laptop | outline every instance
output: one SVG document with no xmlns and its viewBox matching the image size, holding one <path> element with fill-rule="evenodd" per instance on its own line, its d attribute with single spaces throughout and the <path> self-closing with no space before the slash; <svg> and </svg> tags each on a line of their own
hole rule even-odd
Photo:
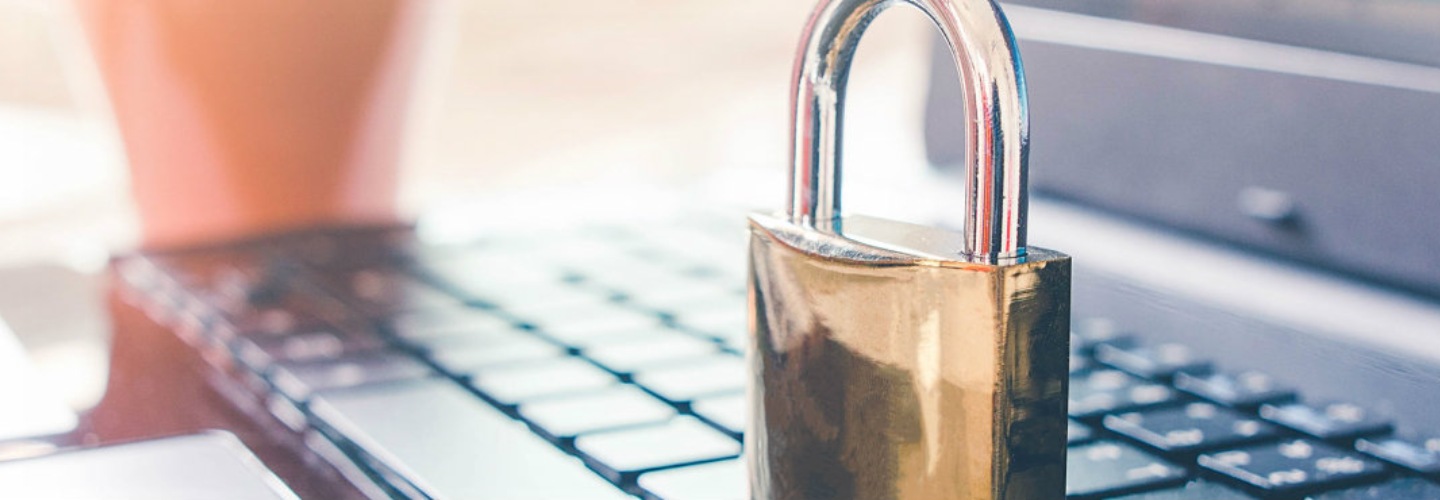
<svg viewBox="0 0 1440 500">
<path fill-rule="evenodd" d="M 1032 242 L 1075 256 L 1067 498 L 1075 499 L 1440 498 L 1440 301 L 1440 269 L 1426 191 L 1436 150 L 1428 136 L 1440 123 L 1440 60 L 1420 47 L 1435 47 L 1440 13 L 1427 4 L 1390 0 L 1314 3 L 1026 2 L 1006 7 L 1025 56 L 1034 124 Z M 211 362 L 225 393 L 269 409 L 262 417 L 373 498 L 746 498 L 742 443 L 745 426 L 745 209 L 684 198 L 646 202 L 651 211 L 607 220 L 488 227 L 485 214 L 512 213 L 490 206 L 423 219 L 417 227 L 328 227 L 176 252 L 133 255 L 116 262 L 128 294 Z M 936 64 L 927 121 L 932 168 L 906 190 L 911 199 L 953 199 L 960 188 L 944 174 L 957 159 L 953 69 Z M 958 222 L 937 211 L 927 223 L 952 226 Z M 610 199 L 647 196 L 646 192 L 608 191 Z M 585 199 L 556 201 L 583 213 Z M 758 180 L 753 189 L 784 189 Z"/>
</svg>

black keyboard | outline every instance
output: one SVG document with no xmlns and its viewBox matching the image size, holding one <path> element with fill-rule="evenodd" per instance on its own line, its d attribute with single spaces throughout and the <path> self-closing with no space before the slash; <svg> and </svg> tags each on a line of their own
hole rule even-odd
<svg viewBox="0 0 1440 500">
<path fill-rule="evenodd" d="M 215 248 L 128 258 L 120 267 L 127 282 L 153 313 L 263 399 L 276 418 L 376 495 L 403 498 L 746 498 L 741 446 L 746 421 L 744 231 L 729 221 L 693 219 L 683 228 L 598 227 L 556 234 L 515 236 L 462 244 L 425 245 L 407 229 L 319 230 Z M 1440 438 L 1416 435 L 1383 414 L 1343 400 L 1311 400 L 1270 372 L 1232 369 L 1223 359 L 1206 359 L 1184 344 L 1150 339 L 1100 318 L 1079 318 L 1072 336 L 1068 499 L 1440 499 Z"/>
</svg>

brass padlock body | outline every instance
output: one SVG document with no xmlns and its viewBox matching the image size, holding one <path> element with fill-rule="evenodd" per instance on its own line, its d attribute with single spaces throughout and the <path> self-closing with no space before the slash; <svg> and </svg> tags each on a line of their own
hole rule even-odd
<svg viewBox="0 0 1440 500">
<path fill-rule="evenodd" d="M 1058 500 L 1064 497 L 1071 260 L 1067 255 L 1032 247 L 1015 263 L 983 264 L 944 254 L 964 237 L 959 233 L 867 217 L 847 216 L 837 220 L 834 233 L 799 227 L 784 218 L 755 215 L 750 219 L 750 427 L 745 435 L 753 499 L 955 499 Z"/>
</svg>

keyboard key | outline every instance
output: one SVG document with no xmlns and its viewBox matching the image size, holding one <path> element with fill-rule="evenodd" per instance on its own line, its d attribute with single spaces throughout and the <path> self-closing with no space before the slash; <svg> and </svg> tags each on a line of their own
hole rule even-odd
<svg viewBox="0 0 1440 500">
<path fill-rule="evenodd" d="M 528 322 L 534 325 L 542 333 L 570 345 L 585 345 L 589 340 L 599 337 L 641 331 L 652 330 L 663 326 L 658 316 L 629 309 L 615 303 L 604 303 L 587 306 L 571 308 L 521 316 Z"/>
<path fill-rule="evenodd" d="M 1068 419 L 1067 424 L 1067 444 L 1071 445 L 1084 443 L 1093 439 L 1093 432 L 1089 427 L 1079 423 L 1072 419 Z"/>
<path fill-rule="evenodd" d="M 1177 389 L 1224 406 L 1241 409 L 1251 409 L 1265 403 L 1275 403 L 1293 400 L 1297 394 L 1291 389 L 1281 386 L 1269 376 L 1258 372 L 1248 371 L 1233 375 L 1223 373 L 1201 374 L 1177 373 L 1174 379 L 1174 384 Z"/>
<path fill-rule="evenodd" d="M 183 289 L 205 299 L 203 306 L 216 307 L 226 311 L 236 311 L 244 308 L 287 307 L 297 305 L 308 300 L 316 300 L 320 298 L 301 269 L 293 263 L 271 258 L 218 265 L 209 276 L 199 276 L 199 281 L 190 281 L 180 278 L 185 284 Z"/>
<path fill-rule="evenodd" d="M 675 304 L 663 309 L 674 318 L 685 318 L 689 317 L 702 318 L 710 318 L 730 316 L 739 316 L 743 318 L 747 305 L 747 298 L 743 295 L 738 295 L 731 293 L 727 290 L 724 294 L 697 300 L 688 301 L 682 304 Z"/>
<path fill-rule="evenodd" d="M 1146 381 L 1120 371 L 1105 369 L 1078 374 L 1071 378 L 1068 409 L 1071 417 L 1081 419 L 1097 418 L 1105 413 L 1133 411 L 1170 404 L 1177 400 L 1176 392 L 1166 386 Z"/>
<path fill-rule="evenodd" d="M 443 350 L 466 346 L 493 345 L 518 342 L 544 342 L 532 333 L 525 330 L 507 326 L 495 328 L 445 327 L 429 329 L 409 329 L 395 331 L 401 340 L 417 348 Z"/>
<path fill-rule="evenodd" d="M 556 282 L 547 284 L 522 287 L 509 287 L 501 292 L 493 293 L 483 296 L 486 302 L 518 316 L 545 318 L 553 316 L 564 318 L 570 317 L 566 312 L 572 309 L 588 310 L 598 307 L 607 307 L 612 305 L 613 294 L 603 290 L 582 287 L 563 282 Z"/>
<path fill-rule="evenodd" d="M 642 256 L 635 251 L 638 247 L 632 242 L 613 242 L 598 243 L 586 252 L 574 252 L 572 248 L 559 248 L 559 253 L 553 250 L 547 251 L 564 267 L 582 276 L 585 281 L 599 287 L 619 289 L 632 288 L 639 288 L 676 274 L 660 266 L 656 260 L 667 256 L 650 254 Z"/>
<path fill-rule="evenodd" d="M 506 331 L 515 329 L 510 321 L 485 310 L 468 307 L 448 307 L 415 311 L 397 316 L 389 324 L 390 331 L 398 337 L 415 340 L 456 335 L 469 332 Z"/>
<path fill-rule="evenodd" d="M 587 392 L 617 384 L 618 378 L 580 358 L 566 357 L 529 364 L 505 366 L 479 370 L 472 375 L 470 385 L 503 403 L 512 404 L 553 396 Z"/>
<path fill-rule="evenodd" d="M 570 398 L 547 400 L 521 405 L 518 413 L 553 435 L 559 437 L 573 436 L 596 431 L 658 423 L 671 419 L 677 414 L 674 409 L 633 386 L 619 385 L 613 387 Z"/>
<path fill-rule="evenodd" d="M 338 303 L 327 304 L 317 299 L 291 294 L 282 304 L 259 306 L 242 306 L 235 309 L 217 311 L 218 319 L 215 329 L 224 337 L 251 337 L 280 336 L 301 331 L 327 328 L 332 320 L 339 320 L 348 315 Z"/>
<path fill-rule="evenodd" d="M 277 253 L 296 258 L 313 267 L 325 270 L 357 269 L 362 267 L 388 265 L 397 262 L 401 256 L 418 250 L 419 244 L 413 232 L 407 228 L 363 229 L 348 229 L 318 234 L 311 231 L 299 238 L 288 239 L 276 248 Z"/>
<path fill-rule="evenodd" d="M 671 276 L 665 283 L 646 288 L 621 289 L 627 300 L 650 309 L 668 311 L 682 310 L 713 303 L 717 309 L 727 305 L 737 305 L 730 293 L 730 284 L 692 273 L 686 270 L 675 270 Z M 742 302 L 740 310 L 744 311 Z"/>
<path fill-rule="evenodd" d="M 631 498 L 580 463 L 530 431 L 520 422 L 514 421 L 449 381 L 435 379 L 366 389 L 325 392 L 311 405 L 317 419 L 353 442 L 357 447 L 434 498 L 495 498 L 518 499 L 592 498 Z"/>
<path fill-rule="evenodd" d="M 634 375 L 635 383 L 653 391 L 670 401 L 679 402 L 689 401 L 702 396 L 743 391 L 745 387 L 747 365 L 744 358 L 738 356 L 720 355 L 681 364 L 644 370 Z"/>
<path fill-rule="evenodd" d="M 1440 486 L 1417 478 L 1404 478 L 1376 485 L 1365 486 L 1310 496 L 1306 500 L 1440 500 Z"/>
<path fill-rule="evenodd" d="M 565 349 L 525 334 L 506 338 L 503 342 L 466 344 L 449 346 L 443 345 L 432 345 L 429 350 L 429 355 L 435 363 L 448 372 L 459 375 L 468 375 L 482 368 L 555 359 L 566 355 Z"/>
<path fill-rule="evenodd" d="M 425 262 L 426 272 L 473 303 L 482 303 L 516 313 L 545 310 L 597 303 L 608 300 L 609 296 L 568 283 L 563 271 L 551 262 L 536 255 L 523 255 L 506 252 L 486 252 Z"/>
<path fill-rule="evenodd" d="M 1179 373 L 1200 373 L 1209 371 L 1210 364 L 1196 359 L 1190 348 L 1178 344 L 1168 343 L 1152 347 L 1123 347 L 1110 344 L 1103 344 L 1095 347 L 1095 359 L 1099 362 L 1143 378 L 1154 380 L 1169 380 Z"/>
<path fill-rule="evenodd" d="M 748 330 L 744 309 L 732 311 L 717 311 L 713 313 L 681 316 L 675 318 L 675 323 L 680 327 L 699 334 L 719 339 L 732 348 L 743 352 L 748 344 Z"/>
<path fill-rule="evenodd" d="M 322 275 L 321 281 L 329 284 L 331 289 L 344 301 L 366 316 L 377 317 L 408 311 L 453 307 L 460 305 L 460 301 L 422 282 L 398 269 L 382 267 L 375 267 L 358 270 Z"/>
<path fill-rule="evenodd" d="M 595 259 L 593 255 L 576 256 L 563 259 L 567 261 L 568 266 L 584 276 L 587 281 L 602 287 L 623 291 L 640 290 L 674 285 L 676 281 L 683 275 L 655 261 L 669 257 L 644 249 L 633 247 L 615 252 L 613 247 L 606 250 L 603 260 Z"/>
<path fill-rule="evenodd" d="M 1119 497 L 1114 500 L 1250 500 L 1254 498 L 1231 489 L 1211 482 L 1202 480 L 1194 480 L 1180 488 L 1164 490 Z"/>
<path fill-rule="evenodd" d="M 144 258 L 152 267 L 154 286 L 176 286 L 194 290 L 229 288 L 242 292 L 254 284 L 276 276 L 267 269 L 276 265 L 273 258 L 254 248 L 231 248 L 197 252 L 186 252 L 168 255 L 151 255 Z"/>
<path fill-rule="evenodd" d="M 242 363 L 257 371 L 264 371 L 277 362 L 313 361 L 327 359 L 333 359 L 381 349 L 385 347 L 385 342 L 376 334 L 361 330 L 347 331 L 327 329 L 280 336 L 268 336 L 256 338 L 240 338 L 235 341 L 237 355 Z"/>
<path fill-rule="evenodd" d="M 642 471 L 680 464 L 699 462 L 738 456 L 741 449 L 740 443 L 734 439 L 717 431 L 694 418 L 686 416 L 673 419 L 661 425 L 592 434 L 579 437 L 575 443 L 576 448 L 618 472 Z"/>
<path fill-rule="evenodd" d="M 1180 484 L 1186 479 L 1187 471 L 1127 445 L 1111 441 L 1100 441 L 1093 443 L 1069 448 L 1067 456 L 1067 499 L 1080 500 L 1108 497 Z"/>
<path fill-rule="evenodd" d="M 748 499 L 746 467 L 743 461 L 736 459 L 646 473 L 640 476 L 638 485 L 663 499 L 672 500 L 739 500 Z"/>
<path fill-rule="evenodd" d="M 1103 318 L 1088 318 L 1074 321 L 1071 332 L 1072 344 L 1081 352 L 1087 355 L 1093 355 L 1095 348 L 1103 344 L 1110 344 L 1124 346 L 1133 345 L 1133 338 L 1111 320 Z"/>
<path fill-rule="evenodd" d="M 679 274 L 668 274 L 648 283 L 611 284 L 610 288 L 619 291 L 631 302 L 649 309 L 660 310 L 669 310 L 687 306 L 692 303 L 719 302 L 729 303 L 733 302 L 724 286 L 718 283 Z M 743 306 L 734 311 L 744 311 Z"/>
<path fill-rule="evenodd" d="M 1135 440 L 1161 452 L 1181 458 L 1203 451 L 1258 442 L 1276 437 L 1279 431 L 1274 426 L 1254 418 L 1208 403 L 1197 402 L 1176 408 L 1167 408 L 1105 416 L 1103 425 L 1111 431 Z"/>
<path fill-rule="evenodd" d="M 278 391 L 294 401 L 306 401 L 313 392 L 333 389 L 362 386 L 387 382 L 428 377 L 434 370 L 407 355 L 393 352 L 376 352 L 348 358 L 310 362 L 279 363 L 271 376 L 272 382 Z"/>
<path fill-rule="evenodd" d="M 1378 438 L 1372 439 L 1366 438 L 1358 440 L 1355 444 L 1356 449 L 1360 452 L 1396 465 L 1417 473 L 1429 475 L 1440 475 L 1440 438 L 1427 440 L 1423 443 L 1415 443 L 1397 438 Z"/>
<path fill-rule="evenodd" d="M 691 404 L 691 408 L 695 413 L 708 419 L 720 425 L 735 434 L 743 434 L 748 424 L 748 401 L 744 393 L 724 396 L 720 396 L 698 399 Z"/>
<path fill-rule="evenodd" d="M 1201 455 L 1198 460 L 1200 467 L 1219 474 L 1262 494 L 1271 495 L 1291 495 L 1354 484 L 1378 478 L 1386 472 L 1381 463 L 1357 454 L 1312 440 L 1302 438 L 1240 449 Z"/>
<path fill-rule="evenodd" d="M 648 368 L 668 365 L 719 354 L 719 346 L 712 341 L 708 341 L 679 331 L 664 329 L 659 329 L 648 334 L 617 339 L 613 342 L 601 343 L 583 351 L 586 356 L 613 370 L 626 373 Z"/>
<path fill-rule="evenodd" d="M 530 256 L 507 251 L 489 251 L 481 247 L 473 247 L 447 256 L 421 259 L 420 266 L 424 272 L 471 299 L 479 299 L 488 302 L 492 299 L 509 297 L 511 301 L 524 303 L 533 300 L 562 302 L 569 296 L 555 295 L 547 297 L 539 293 L 525 293 L 529 290 L 539 290 L 560 285 L 563 279 L 561 272 L 551 264 Z M 581 297 L 586 303 L 594 299 L 588 297 Z"/>
<path fill-rule="evenodd" d="M 1385 433 L 1390 429 L 1390 424 L 1374 415 L 1360 406 L 1348 403 L 1332 403 L 1315 406 L 1297 403 L 1278 405 L 1261 405 L 1260 410 L 1261 417 L 1281 425 L 1320 439 L 1337 442 L 1350 440 L 1361 436 Z"/>
<path fill-rule="evenodd" d="M 1079 349 L 1079 345 L 1075 335 L 1070 335 L 1069 366 L 1069 373 L 1072 375 L 1089 369 L 1093 364 L 1090 358 Z"/>
<path fill-rule="evenodd" d="M 611 298 L 609 294 L 601 293 L 565 282 L 562 277 L 554 277 L 551 281 L 532 283 L 505 285 L 494 284 L 494 290 L 483 289 L 473 284 L 465 284 L 459 287 L 460 292 L 469 302 L 492 308 L 497 308 L 512 314 L 530 314 L 574 307 L 583 307 L 608 302 Z"/>
</svg>

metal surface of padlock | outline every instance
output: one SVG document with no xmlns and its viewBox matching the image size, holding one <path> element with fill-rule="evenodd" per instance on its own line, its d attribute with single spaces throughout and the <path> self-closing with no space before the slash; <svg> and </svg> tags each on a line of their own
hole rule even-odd
<svg viewBox="0 0 1440 500">
<path fill-rule="evenodd" d="M 788 214 L 750 216 L 750 427 L 745 436 L 752 499 L 1059 499 L 1064 498 L 1070 278 L 1070 258 L 1060 253 L 1025 246 L 1027 125 L 1024 80 L 1013 37 L 1000 9 L 991 0 L 824 0 L 809 20 L 795 70 L 794 158 Z M 899 1 L 919 7 L 939 26 L 954 55 L 966 90 L 969 148 L 965 229 L 960 233 L 860 216 L 840 215 L 838 194 L 841 117 L 847 71 L 862 32 L 882 9 Z"/>
</svg>

